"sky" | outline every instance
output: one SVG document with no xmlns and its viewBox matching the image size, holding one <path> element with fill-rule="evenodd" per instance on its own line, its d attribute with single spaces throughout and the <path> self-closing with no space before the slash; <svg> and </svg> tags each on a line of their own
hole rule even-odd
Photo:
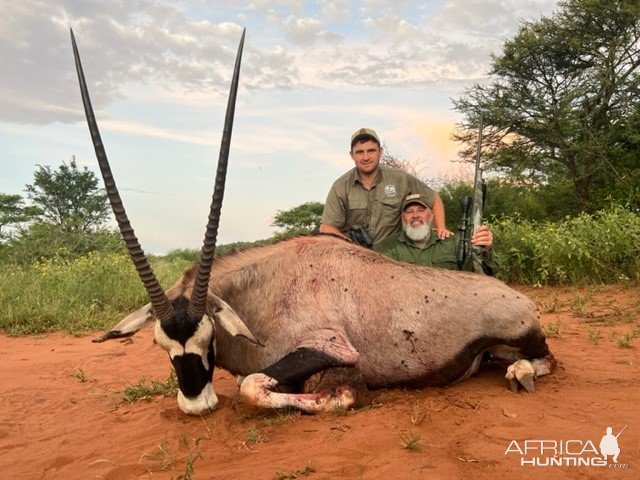
<svg viewBox="0 0 640 480">
<path fill-rule="evenodd" d="M 516 34 L 519 23 L 550 15 L 557 7 L 557 0 L 319 0 L 315 1 L 275 0 L 189 0 L 175 1 L 153 0 L 0 0 L 0 193 L 24 195 L 38 165 L 57 167 L 73 158 L 100 176 L 84 116 L 71 49 L 69 29 L 74 31 L 105 148 L 129 218 L 145 251 L 157 253 L 201 246 L 210 203 L 230 80 L 242 28 L 247 28 L 218 244 L 263 239 L 277 231 L 271 224 L 276 213 L 308 201 L 324 201 L 333 181 L 354 166 L 348 154 L 351 132 L 363 127 L 375 128 L 388 152 L 416 163 L 423 178 L 459 177 L 470 173 L 456 161 L 459 146 L 449 138 L 460 118 L 451 101 L 476 84 L 489 82 L 490 54 L 500 54 L 504 41 Z"/>
</svg>

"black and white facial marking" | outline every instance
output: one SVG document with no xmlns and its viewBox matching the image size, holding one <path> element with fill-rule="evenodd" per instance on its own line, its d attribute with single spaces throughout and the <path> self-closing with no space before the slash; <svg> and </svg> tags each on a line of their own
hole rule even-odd
<svg viewBox="0 0 640 480">
<path fill-rule="evenodd" d="M 212 385 L 212 379 L 215 366 L 214 323 L 206 314 L 200 319 L 190 318 L 179 300 L 173 303 L 177 313 L 168 320 L 155 322 L 155 337 L 156 343 L 168 352 L 177 376 L 179 387 L 177 399 L 180 409 L 187 414 L 197 415 L 211 411 L 216 407 L 218 400 Z"/>
</svg>

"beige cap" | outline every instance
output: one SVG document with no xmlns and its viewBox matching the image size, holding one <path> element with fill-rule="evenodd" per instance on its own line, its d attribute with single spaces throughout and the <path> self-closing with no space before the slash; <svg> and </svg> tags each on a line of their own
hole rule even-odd
<svg viewBox="0 0 640 480">
<path fill-rule="evenodd" d="M 410 194 L 405 197 L 405 198 L 402 205 L 402 210 L 404 210 L 408 205 L 416 203 L 421 205 L 425 207 L 426 208 L 430 208 L 430 207 L 420 194 Z"/>
<path fill-rule="evenodd" d="M 361 135 L 368 135 L 372 137 L 376 140 L 379 145 L 381 143 L 377 134 L 373 129 L 367 128 L 360 128 L 353 133 L 351 137 L 351 144 L 352 146 L 355 139 L 355 138 Z"/>
</svg>

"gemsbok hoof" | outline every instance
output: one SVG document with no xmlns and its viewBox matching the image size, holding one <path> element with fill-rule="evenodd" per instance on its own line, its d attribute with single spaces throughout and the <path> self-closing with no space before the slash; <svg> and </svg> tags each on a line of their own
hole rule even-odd
<svg viewBox="0 0 640 480">
<path fill-rule="evenodd" d="M 508 367 L 505 377 L 509 384 L 511 390 L 517 393 L 521 385 L 528 393 L 534 393 L 534 381 L 536 377 L 534 368 L 530 361 L 522 359 L 517 361 Z"/>
</svg>

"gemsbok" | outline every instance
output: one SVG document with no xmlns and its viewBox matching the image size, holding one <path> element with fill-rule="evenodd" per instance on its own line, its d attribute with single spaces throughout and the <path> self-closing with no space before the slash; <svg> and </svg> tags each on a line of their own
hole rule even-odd
<svg viewBox="0 0 640 480">
<path fill-rule="evenodd" d="M 210 211 L 200 259 L 165 293 L 156 278 L 130 224 L 111 173 L 89 97 L 75 39 L 71 31 L 75 60 L 85 111 L 102 176 L 117 221 L 128 250 L 151 301 L 125 318 L 97 341 L 132 335 L 150 321 L 155 321 L 155 342 L 168 353 L 179 383 L 178 404 L 183 412 L 196 415 L 212 411 L 218 402 L 212 383 L 215 365 L 241 377 L 240 394 L 255 405 L 267 407 L 294 407 L 309 413 L 349 408 L 355 404 L 355 391 L 346 385 L 331 392 L 305 393 L 300 390 L 305 380 L 315 373 L 336 367 L 354 367 L 369 388 L 440 385 L 461 381 L 476 372 L 483 358 L 490 355 L 507 363 L 506 378 L 515 392 L 521 387 L 532 393 L 535 378 L 550 373 L 555 364 L 532 301 L 493 277 L 404 264 L 340 239 L 328 236 L 302 237 L 214 258 L 215 248 L 229 152 L 244 37 L 243 32 L 235 63 Z"/>
</svg>

